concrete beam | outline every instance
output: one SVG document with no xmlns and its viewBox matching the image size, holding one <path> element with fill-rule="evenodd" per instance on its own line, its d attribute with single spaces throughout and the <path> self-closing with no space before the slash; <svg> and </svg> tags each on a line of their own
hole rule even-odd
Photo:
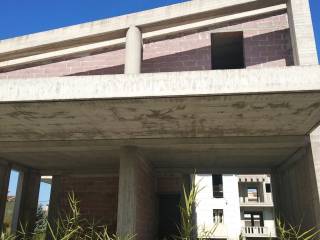
<svg viewBox="0 0 320 240">
<path fill-rule="evenodd" d="M 225 137 L 207 138 L 203 137 L 195 138 L 173 138 L 163 139 L 159 138 L 139 139 L 88 140 L 76 141 L 29 141 L 25 142 L 13 141 L 7 142 L 1 141 L 0 153 L 16 153 L 49 152 L 94 151 L 108 151 L 117 149 L 121 146 L 136 146 L 140 148 L 151 148 L 155 149 L 159 148 L 184 149 L 205 149 L 209 148 L 214 149 L 263 149 L 300 148 L 305 146 L 305 136 L 266 136 L 256 137 L 252 137 Z"/>
<path fill-rule="evenodd" d="M 39 191 L 40 187 L 41 176 L 39 172 L 29 169 L 22 173 L 21 191 L 17 194 L 20 201 L 15 204 L 19 204 L 19 211 L 17 215 L 17 219 L 15 220 L 18 225 L 17 228 L 19 232 L 20 228 L 21 225 L 26 228 L 24 229 L 29 236 L 33 233 L 35 225 L 37 208 L 38 204 Z"/>
<path fill-rule="evenodd" d="M 157 29 L 166 28 L 171 25 L 176 25 L 182 22 L 193 22 L 209 18 L 252 10 L 268 7 L 284 3 L 284 0 L 223 0 L 219 1 L 205 0 L 200 1 L 191 1 L 141 12 L 88 23 L 73 26 L 25 36 L 6 40 L 0 41 L 0 61 L 10 60 L 15 58 L 28 56 L 77 46 L 85 44 L 124 37 L 127 30 L 130 26 L 134 25 L 138 27 L 142 27 L 142 32 L 148 32 Z"/>
<path fill-rule="evenodd" d="M 318 61 L 317 52 L 313 27 L 310 10 L 309 1 L 305 0 L 288 0 L 288 17 L 291 35 L 291 40 L 293 49 L 294 61 L 295 65 L 317 65 Z"/>
<path fill-rule="evenodd" d="M 252 94 L 305 92 L 316 91 L 320 91 L 320 66 L 306 66 L 300 67 L 231 70 L 202 71 L 142 74 L 122 75 L 81 76 L 46 78 L 12 79 L 0 80 L 0 102 L 48 101 L 57 100 L 112 99 L 113 98 L 133 98 L 187 96 L 212 95 L 233 95 Z"/>
<path fill-rule="evenodd" d="M 126 40 L 126 45 L 125 66 L 125 71 L 124 69 L 125 74 L 137 74 L 141 72 L 142 52 L 142 46 L 143 44 L 141 31 L 135 26 L 130 26 L 129 30 L 127 31 Z"/>
<path fill-rule="evenodd" d="M 0 233 L 2 233 L 4 229 L 3 223 L 5 212 L 6 205 L 7 199 L 8 188 L 9 184 L 10 174 L 11 169 L 9 165 L 7 164 L 1 163 L 0 166 Z"/>
</svg>

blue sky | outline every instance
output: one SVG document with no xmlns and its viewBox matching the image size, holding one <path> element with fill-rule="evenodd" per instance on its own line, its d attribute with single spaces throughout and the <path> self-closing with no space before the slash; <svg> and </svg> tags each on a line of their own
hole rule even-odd
<svg viewBox="0 0 320 240">
<path fill-rule="evenodd" d="M 312 16 L 316 39 L 318 52 L 318 58 L 320 63 L 320 0 L 310 0 L 310 5 L 312 13 Z"/>
<path fill-rule="evenodd" d="M 42 31 L 91 21 L 124 14 L 181 2 L 185 0 L 96 0 L 56 0 L 52 1 L 36 0 L 1 0 L 0 19 L 0 39 L 4 39 L 13 37 Z M 320 60 L 320 0 L 310 0 L 310 5 L 312 10 L 312 14 L 315 32 L 318 48 L 318 55 Z M 42 183 L 40 191 L 40 202 L 44 203 L 49 200 L 50 185 Z M 9 190 L 11 195 L 15 193 L 17 179 L 18 173 L 12 172 Z"/>
</svg>

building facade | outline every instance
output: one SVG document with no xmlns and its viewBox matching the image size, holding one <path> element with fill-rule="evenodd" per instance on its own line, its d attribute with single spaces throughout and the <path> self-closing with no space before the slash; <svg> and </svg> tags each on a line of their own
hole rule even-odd
<svg viewBox="0 0 320 240">
<path fill-rule="evenodd" d="M 197 201 L 195 209 L 196 214 L 197 232 L 199 238 L 204 237 L 214 239 L 229 239 L 250 238 L 276 238 L 276 227 L 275 222 L 276 218 L 274 214 L 274 206 L 272 196 L 270 176 L 266 175 L 236 175 L 228 174 L 224 175 L 218 174 L 211 175 L 207 174 L 196 174 L 195 179 L 196 185 L 199 187 L 200 191 L 197 197 Z"/>
<path fill-rule="evenodd" d="M 275 214 L 280 215 L 293 225 L 301 224 L 304 229 L 320 225 L 320 129 L 320 75 L 308 0 L 194 0 L 175 5 L 0 41 L 0 220 L 4 216 L 10 169 L 16 169 L 20 174 L 12 231 L 16 231 L 20 222 L 28 221 L 31 232 L 34 223 L 41 176 L 52 175 L 52 187 L 48 219 L 53 220 L 67 205 L 67 194 L 72 191 L 80 199 L 82 215 L 97 219 L 109 226 L 110 231 L 119 235 L 134 234 L 141 240 L 162 239 L 176 233 L 176 227 L 168 222 L 180 221 L 176 205 L 180 201 L 182 185 L 188 185 L 189 177 L 196 170 L 200 174 L 221 174 L 231 182 L 223 187 L 225 195 L 240 197 L 232 189 L 238 181 L 236 174 L 267 174 L 271 176 Z M 249 198 L 244 197 L 242 203 L 238 201 L 233 207 L 241 217 L 254 219 L 258 214 L 246 214 Z M 243 226 L 237 224 L 232 230 L 235 237 Z M 241 181 L 238 186 L 247 184 Z"/>
</svg>

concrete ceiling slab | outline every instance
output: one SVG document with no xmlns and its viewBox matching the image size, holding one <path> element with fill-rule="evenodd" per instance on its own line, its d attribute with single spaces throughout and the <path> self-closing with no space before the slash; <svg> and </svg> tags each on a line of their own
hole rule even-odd
<svg viewBox="0 0 320 240">
<path fill-rule="evenodd" d="M 133 99 L 125 99 L 53 102 L 15 103 L 5 103 L 0 105 L 0 141 L 33 141 L 56 140 L 88 140 L 111 139 L 162 138 L 183 138 L 241 136 L 272 136 L 305 135 L 320 121 L 320 93 L 302 92 L 300 93 L 257 94 L 243 95 L 215 96 Z"/>
</svg>

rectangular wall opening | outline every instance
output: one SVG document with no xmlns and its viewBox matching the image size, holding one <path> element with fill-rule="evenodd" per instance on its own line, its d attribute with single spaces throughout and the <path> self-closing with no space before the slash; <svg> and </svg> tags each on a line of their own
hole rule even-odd
<svg viewBox="0 0 320 240">
<path fill-rule="evenodd" d="M 49 206 L 51 191 L 52 180 L 52 176 L 42 176 L 41 179 L 39 194 L 38 199 L 38 204 L 37 208 L 36 217 L 35 227 L 34 231 L 36 239 L 45 239 L 45 236 L 47 228 L 47 224 L 48 216 Z"/>
<path fill-rule="evenodd" d="M 181 219 L 179 210 L 180 194 L 160 194 L 159 196 L 158 194 L 159 210 L 158 208 L 159 213 L 159 217 L 158 232 L 159 239 L 170 239 L 170 237 L 179 235 L 178 228 L 176 227 L 180 226 L 180 221 Z"/>
<path fill-rule="evenodd" d="M 215 33 L 211 35 L 212 67 L 213 70 L 220 69 L 241 69 L 245 67 L 244 59 L 243 42 L 243 32 L 225 32 L 223 33 Z"/>
<path fill-rule="evenodd" d="M 213 209 L 213 223 L 216 224 L 223 223 L 223 209 Z"/>
<path fill-rule="evenodd" d="M 215 198 L 223 198 L 223 179 L 221 174 L 213 174 L 212 177 L 213 196 Z"/>
<path fill-rule="evenodd" d="M 14 218 L 15 212 L 18 206 L 17 205 L 18 201 L 17 200 L 17 194 L 19 186 L 19 178 L 21 177 L 21 173 L 17 170 L 12 170 L 10 174 L 9 186 L 8 191 L 6 202 L 5 212 L 4 221 L 4 226 L 3 231 L 7 233 L 15 232 L 13 220 Z"/>
</svg>

